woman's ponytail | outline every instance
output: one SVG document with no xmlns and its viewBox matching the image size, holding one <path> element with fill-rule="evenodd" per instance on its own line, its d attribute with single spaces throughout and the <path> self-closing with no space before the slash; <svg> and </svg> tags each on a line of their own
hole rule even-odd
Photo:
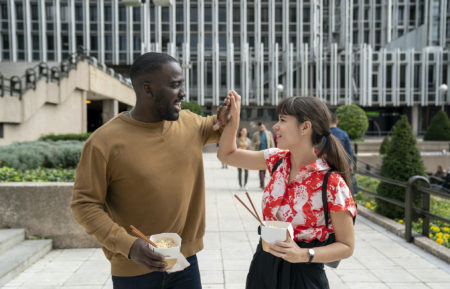
<svg viewBox="0 0 450 289">
<path fill-rule="evenodd" d="M 350 175 L 350 171 L 351 157 L 347 153 L 343 147 L 338 139 L 333 135 L 328 133 L 328 135 L 324 137 L 326 139 L 319 152 L 318 156 L 324 158 L 329 163 L 331 167 L 335 168 L 339 174 L 341 174 L 347 184 L 348 187 L 352 188 L 352 183 Z"/>
</svg>

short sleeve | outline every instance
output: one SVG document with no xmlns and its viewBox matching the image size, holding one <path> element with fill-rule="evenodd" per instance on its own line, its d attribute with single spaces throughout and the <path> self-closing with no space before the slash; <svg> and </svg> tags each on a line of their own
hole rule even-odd
<svg viewBox="0 0 450 289">
<path fill-rule="evenodd" d="M 328 207 L 330 212 L 349 211 L 352 217 L 355 217 L 357 213 L 356 205 L 355 204 L 349 188 L 344 179 L 340 174 L 336 173 L 332 173 L 329 178 L 327 186 Z"/>
<path fill-rule="evenodd" d="M 284 151 L 277 148 L 271 148 L 264 150 L 264 156 L 266 163 L 266 165 L 270 173 L 271 173 L 274 166 L 279 159 L 285 157 L 287 152 L 288 151 Z"/>
</svg>

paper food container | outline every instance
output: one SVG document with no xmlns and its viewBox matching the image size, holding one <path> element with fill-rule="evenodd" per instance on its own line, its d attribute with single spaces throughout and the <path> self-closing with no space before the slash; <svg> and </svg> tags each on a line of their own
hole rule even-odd
<svg viewBox="0 0 450 289">
<path fill-rule="evenodd" d="M 265 226 L 262 226 L 261 229 L 262 247 L 265 252 L 268 252 L 269 244 L 274 243 L 277 241 L 287 241 L 289 237 L 293 239 L 293 228 L 290 222 L 272 221 L 265 221 Z"/>
<path fill-rule="evenodd" d="M 176 264 L 177 260 L 178 257 L 180 253 L 180 249 L 182 241 L 181 237 L 176 233 L 160 233 L 162 234 L 157 234 L 150 236 L 150 240 L 157 244 L 158 244 L 158 242 L 164 239 L 169 239 L 173 240 L 176 244 L 176 246 L 169 248 L 156 248 L 149 244 L 150 249 L 151 248 L 155 250 L 154 251 L 161 254 L 165 257 L 164 262 L 168 263 L 167 264 L 167 269 L 171 268 Z"/>
</svg>

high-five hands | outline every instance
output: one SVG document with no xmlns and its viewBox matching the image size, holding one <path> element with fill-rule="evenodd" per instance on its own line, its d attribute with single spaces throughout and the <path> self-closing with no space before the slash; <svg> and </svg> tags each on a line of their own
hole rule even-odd
<svg viewBox="0 0 450 289">
<path fill-rule="evenodd" d="M 233 119 L 233 113 L 232 109 L 233 105 L 235 107 L 234 114 L 237 110 L 239 117 L 240 108 L 240 104 L 241 98 L 234 90 L 230 90 L 227 94 L 226 99 L 225 97 L 224 103 L 219 106 L 217 112 L 217 120 L 213 127 L 214 130 L 217 130 L 224 126 L 229 122 L 232 117 Z"/>
</svg>

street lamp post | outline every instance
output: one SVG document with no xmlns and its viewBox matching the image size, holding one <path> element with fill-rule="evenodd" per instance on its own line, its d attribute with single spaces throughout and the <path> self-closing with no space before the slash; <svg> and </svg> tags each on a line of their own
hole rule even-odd
<svg viewBox="0 0 450 289">
<path fill-rule="evenodd" d="M 439 91 L 441 103 L 441 109 L 444 110 L 445 108 L 445 102 L 446 98 L 445 96 L 448 89 L 448 88 L 447 84 L 443 83 L 445 84 L 441 84 L 440 88 L 439 86 Z"/>
</svg>

